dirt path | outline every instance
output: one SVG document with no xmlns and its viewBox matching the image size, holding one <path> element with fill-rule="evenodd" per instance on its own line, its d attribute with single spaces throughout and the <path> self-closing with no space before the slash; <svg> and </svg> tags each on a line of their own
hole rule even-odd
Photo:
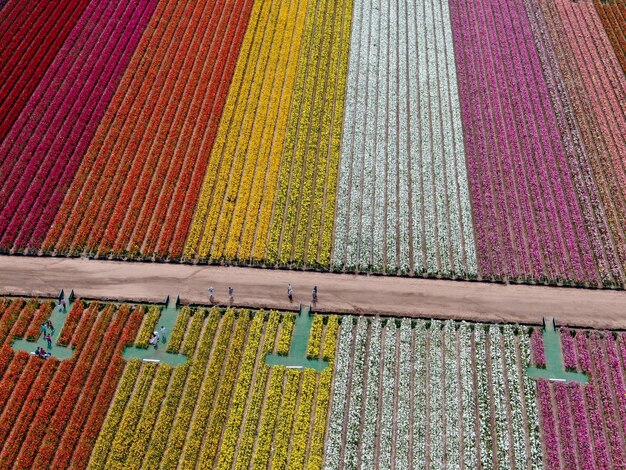
<svg viewBox="0 0 626 470">
<path fill-rule="evenodd" d="M 61 288 L 74 290 L 77 296 L 88 298 L 162 302 L 166 296 L 179 294 L 183 303 L 208 304 L 207 287 L 214 286 L 216 303 L 227 303 L 227 286 L 234 287 L 234 303 L 240 306 L 285 309 L 296 309 L 299 302 L 308 303 L 312 286 L 318 285 L 319 296 L 315 311 L 358 314 L 378 314 L 400 316 L 446 318 L 499 322 L 541 323 L 543 316 L 555 316 L 559 324 L 600 328 L 626 329 L 626 291 L 597 290 L 439 280 L 249 268 L 150 263 L 103 261 L 65 258 L 0 256 L 0 295 L 55 296 Z M 286 286 L 289 282 L 294 287 L 294 302 L 289 304 L 286 294 Z"/>
</svg>

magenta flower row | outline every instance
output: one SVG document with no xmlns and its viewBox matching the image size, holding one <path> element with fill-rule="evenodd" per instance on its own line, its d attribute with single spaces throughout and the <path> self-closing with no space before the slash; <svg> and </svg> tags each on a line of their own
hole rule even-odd
<svg viewBox="0 0 626 470">
<path fill-rule="evenodd" d="M 0 247 L 20 249 L 39 246 L 59 207 L 68 186 L 72 179 L 149 19 L 156 5 L 156 0 L 144 0 L 129 2 L 110 1 L 91 2 L 17 120 L 0 148 L 0 160 L 7 169 L 0 183 L 0 196 L 6 197 L 7 202 L 0 213 Z"/>
<path fill-rule="evenodd" d="M 586 220 L 580 205 L 576 188 L 583 184 L 579 174 L 572 177 L 570 164 L 575 157 L 561 139 L 562 115 L 553 108 L 556 86 L 554 77 L 544 78 L 544 68 L 549 62 L 545 52 L 534 43 L 541 39 L 542 27 L 535 15 L 539 10 L 527 11 L 528 0 L 483 0 L 470 5 L 459 0 L 450 2 L 455 44 L 464 128 L 480 269 L 482 275 L 571 280 L 582 282 L 597 282 L 600 278 L 592 247 L 599 253 L 603 252 L 595 232 L 590 240 L 586 227 L 596 222 Z"/>
</svg>

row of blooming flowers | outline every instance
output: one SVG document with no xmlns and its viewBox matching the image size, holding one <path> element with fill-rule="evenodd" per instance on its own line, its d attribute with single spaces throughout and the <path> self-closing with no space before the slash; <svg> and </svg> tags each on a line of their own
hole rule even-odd
<svg viewBox="0 0 626 470">
<path fill-rule="evenodd" d="M 324 468 L 369 468 L 376 467 L 419 468 L 444 466 L 452 468 L 476 468 L 479 460 L 482 468 L 542 468 L 541 445 L 534 383 L 525 378 L 524 370 L 530 357 L 527 328 L 520 327 L 402 319 L 373 319 L 345 317 L 342 322 L 333 388 L 333 397 Z"/>
<path fill-rule="evenodd" d="M 137 255 L 141 250 L 151 256 L 168 257 L 173 250 L 179 258 L 196 204 L 210 151 L 248 21 L 253 1 L 240 0 L 236 2 L 218 2 L 214 8 L 207 8 L 204 2 L 160 2 L 117 92 L 100 125 L 43 246 L 44 250 L 55 250 L 62 253 L 88 251 L 105 255 L 111 252 L 117 256 Z"/>
<path fill-rule="evenodd" d="M 338 267 L 452 275 L 473 275 L 477 273 L 456 75 L 448 2 L 422 0 L 408 5 L 390 2 L 380 5 L 369 0 L 355 1 L 340 167 L 333 264 Z M 442 27 L 434 27 L 433 18 Z"/>
<path fill-rule="evenodd" d="M 292 95 L 309 0 L 275 3 L 268 1 L 254 2 L 251 21 L 251 27 L 247 29 L 242 48 L 210 158 L 196 211 L 185 250 L 185 256 L 190 259 L 197 257 L 204 259 L 236 258 L 242 242 L 250 249 L 255 225 L 263 223 L 267 226 L 272 211 L 262 206 L 272 205 L 278 174 L 278 168 L 284 140 L 286 120 Z M 264 200 L 266 190 L 270 191 L 268 200 Z M 249 258 L 249 252 L 241 254 L 244 259 Z"/>
<path fill-rule="evenodd" d="M 546 459 L 549 468 L 624 468 L 626 461 L 624 452 L 626 440 L 625 429 L 626 415 L 626 335 L 608 331 L 589 331 L 560 328 L 560 334 L 564 365 L 567 370 L 586 372 L 590 382 L 585 385 L 576 382 L 560 383 L 542 380 L 538 383 L 542 437 L 547 451 Z M 532 340 L 533 361 L 538 365 L 545 364 L 542 339 L 538 336 Z"/>
<path fill-rule="evenodd" d="M 271 367 L 264 363 L 264 354 L 277 352 L 280 344 L 289 344 L 293 333 L 293 316 L 272 312 L 227 309 L 224 313 L 216 308 L 209 310 L 188 308 L 180 318 L 174 329 L 185 330 L 181 351 L 190 358 L 186 364 L 175 368 L 132 361 L 127 366 L 124 378 L 115 397 L 89 463 L 89 468 L 141 468 L 154 465 L 211 468 L 264 468 L 268 466 L 286 468 L 321 468 L 323 445 L 326 431 L 335 343 L 339 328 L 337 318 L 316 317 L 313 322 L 321 326 L 321 333 L 310 338 L 309 350 L 318 350 L 318 356 L 329 356 L 329 367 L 321 373 L 311 369 L 300 371 L 279 366 Z"/>
<path fill-rule="evenodd" d="M 131 4 L 111 0 L 106 2 L 91 1 L 77 22 L 8 133 L 0 145 L 1 176 L 0 181 L 0 196 L 5 202 L 0 213 L 0 246 L 3 250 L 39 248 L 88 147 L 91 140 L 153 12 L 157 2 L 153 0 L 136 1 Z M 30 44 L 32 48 L 46 47 L 39 44 Z M 29 20 L 23 17 L 22 24 L 29 24 Z"/>
<path fill-rule="evenodd" d="M 11 349 L 6 343 L 2 348 L 0 392 L 0 412 L 3 418 L 0 428 L 0 459 L 3 468 L 22 467 L 84 468 L 121 373 L 121 351 L 136 335 L 143 313 L 141 308 L 133 311 L 127 306 L 117 307 L 110 304 L 103 309 L 96 302 L 87 305 L 78 324 L 68 330 L 74 332 L 67 337 L 75 349 L 74 355 L 71 359 L 60 362 L 53 357 L 45 361 L 23 352 L 11 354 Z M 6 340 L 26 334 L 26 326 L 39 334 L 39 327 L 51 312 L 51 302 L 17 300 L 0 304 L 2 320 L 12 319 L 14 326 Z M 76 301 L 77 311 L 83 311 L 84 302 Z"/>
</svg>

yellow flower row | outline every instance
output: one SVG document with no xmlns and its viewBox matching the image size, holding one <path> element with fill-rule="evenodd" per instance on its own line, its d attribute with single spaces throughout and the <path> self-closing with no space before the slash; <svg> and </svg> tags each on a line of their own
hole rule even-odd
<svg viewBox="0 0 626 470">
<path fill-rule="evenodd" d="M 269 391 L 265 399 L 265 403 L 263 413 L 261 419 L 260 429 L 257 439 L 257 445 L 253 460 L 253 470 L 257 470 L 266 469 L 270 456 L 271 449 L 273 442 L 274 431 L 283 391 L 283 381 L 285 374 L 285 368 L 281 366 L 275 366 L 271 368 L 270 377 Z"/>
<path fill-rule="evenodd" d="M 156 422 L 149 446 L 143 464 L 143 468 L 158 468 L 166 448 L 172 424 L 176 415 L 186 380 L 187 374 L 190 369 L 189 362 L 183 366 L 175 368 L 164 404 Z M 195 336 L 197 341 L 199 336 Z"/>
<path fill-rule="evenodd" d="M 136 431 L 138 422 L 142 414 L 142 411 L 153 381 L 156 369 L 156 364 L 148 364 L 143 366 L 138 384 L 123 414 L 122 419 L 115 435 L 110 453 L 106 465 L 107 469 L 121 469 L 125 468 L 125 463 L 128 453 L 129 447 L 128 443 L 132 441 Z"/>
<path fill-rule="evenodd" d="M 320 315 L 314 315 L 313 321 L 309 337 L 309 341 L 307 349 L 307 358 L 317 358 L 319 357 L 322 338 L 323 326 L 323 317 Z"/>
<path fill-rule="evenodd" d="M 229 408 L 229 415 L 221 446 L 219 457 L 216 468 L 225 470 L 230 469 L 235 456 L 235 452 L 243 418 L 253 374 L 264 323 L 264 312 L 260 311 L 254 318 L 250 331 L 250 336 L 241 363 L 237 385 L 234 396 Z M 204 465 L 205 460 L 201 458 L 200 467 Z"/>
<path fill-rule="evenodd" d="M 309 219 L 312 193 L 314 189 L 318 158 L 325 157 L 327 146 L 320 135 L 322 115 L 332 113 L 332 104 L 326 102 L 327 98 L 325 83 L 330 73 L 329 64 L 330 49 L 334 31 L 332 27 L 335 16 L 332 6 L 337 2 L 329 2 L 327 9 L 325 3 L 320 1 L 320 7 L 325 11 L 323 28 L 316 28 L 316 34 L 313 40 L 313 52 L 316 56 L 311 63 L 312 68 L 317 66 L 317 75 L 313 73 L 313 82 L 312 103 L 305 103 L 304 113 L 312 115 L 308 139 L 302 141 L 301 151 L 304 164 L 303 184 L 300 189 L 300 197 L 292 199 L 290 214 L 294 213 L 293 217 L 289 217 L 287 221 L 295 223 L 293 227 L 288 233 L 293 235 L 288 239 L 293 240 L 293 260 L 300 262 L 305 262 L 305 247 L 309 234 Z M 325 184 L 322 179 L 321 184 Z"/>
<path fill-rule="evenodd" d="M 305 43 L 311 43 L 309 54 L 301 54 L 296 89 L 293 100 L 281 177 L 272 229 L 268 260 L 272 262 L 306 264 L 329 264 L 333 228 L 336 184 L 338 169 L 341 131 L 351 24 L 352 1 L 326 3 L 320 0 L 316 19 L 306 26 Z"/>
<path fill-rule="evenodd" d="M 129 449 L 128 456 L 125 462 L 124 467 L 129 470 L 137 470 L 141 468 L 141 464 L 151 438 L 161 405 L 165 397 L 173 368 L 169 365 L 163 364 L 157 370 L 155 380 L 142 415 L 135 430 L 132 442 L 128 442 Z"/>
<path fill-rule="evenodd" d="M 288 12 L 288 23 L 282 35 L 279 48 L 277 38 L 267 67 L 277 67 L 267 72 L 264 78 L 266 85 L 263 90 L 256 114 L 257 125 L 248 148 L 248 155 L 253 155 L 252 160 L 248 165 L 234 211 L 234 217 L 227 248 L 224 254 L 226 258 L 234 258 L 239 253 L 242 258 L 250 258 L 259 217 L 272 215 L 267 209 L 264 214 L 259 214 L 260 203 L 266 196 L 266 178 L 270 188 L 276 188 L 277 169 L 281 159 L 285 128 L 287 120 L 302 37 L 301 30 L 294 29 L 305 15 L 307 1 L 302 2 L 289 2 L 291 11 Z M 268 107 L 265 117 L 258 110 Z M 273 194 L 269 193 L 266 198 L 273 202 Z M 260 237 L 266 237 L 266 232 L 258 232 Z M 266 203 L 266 208 L 272 207 Z M 246 231 L 242 234 L 245 225 Z"/>
<path fill-rule="evenodd" d="M 274 219 L 282 221 L 286 207 L 290 187 L 293 152 L 298 128 L 294 123 L 293 115 L 298 114 L 301 105 L 304 88 L 305 75 L 302 68 L 310 48 L 313 27 L 315 23 L 317 2 L 309 2 L 309 7 L 303 33 L 303 41 L 305 48 L 300 56 L 291 105 L 293 110 L 289 113 L 284 141 L 284 152 L 282 156 L 278 193 L 276 197 L 274 212 Z M 279 259 L 279 248 L 282 232 L 282 225 L 273 222 L 269 236 L 269 244 L 267 248 L 267 253 L 258 251 L 261 256 L 265 256 L 268 260 L 274 263 Z M 299 184 L 294 177 L 292 184 Z"/>
<path fill-rule="evenodd" d="M 233 326 L 235 322 L 234 310 L 228 310 L 221 324 L 218 338 L 213 350 L 207 371 L 202 382 L 198 401 L 195 407 L 194 418 L 191 424 L 191 432 L 186 442 L 182 456 L 182 464 L 184 468 L 194 468 L 203 442 L 206 428 L 208 424 L 214 398 L 220 378 L 220 372 L 224 369 L 226 375 L 228 371 L 224 368 L 226 356 L 229 351 L 229 342 L 233 334 Z M 244 316 L 238 320 L 235 330 L 232 353 L 237 354 L 236 345 L 242 344 L 246 334 L 248 316 Z"/>
<path fill-rule="evenodd" d="M 312 369 L 305 369 L 300 395 L 296 421 L 294 427 L 292 442 L 292 449 L 289 461 L 289 467 L 296 469 L 304 468 L 304 463 L 307 447 L 309 440 L 309 432 L 312 419 L 312 407 L 316 393 L 317 377 L 316 371 Z"/>
<path fill-rule="evenodd" d="M 141 361 L 137 360 L 132 360 L 127 365 L 125 369 L 119 386 L 115 394 L 113 402 L 107 416 L 92 452 L 89 464 L 89 469 L 102 469 L 106 468 L 106 461 L 118 427 L 128 400 L 133 391 L 139 372 L 141 365 Z"/>
<path fill-rule="evenodd" d="M 235 470 L 241 470 L 248 469 L 257 435 L 257 430 L 262 407 L 265 396 L 265 391 L 267 379 L 271 368 L 261 362 L 256 374 L 254 388 L 248 408 L 247 416 L 243 433 L 235 463 Z M 281 314 L 277 311 L 271 311 L 268 322 L 265 329 L 261 359 L 268 353 L 274 350 Z"/>
<path fill-rule="evenodd" d="M 178 314 L 175 325 L 172 331 L 168 342 L 167 351 L 173 353 L 178 353 L 185 333 L 191 312 L 191 308 L 185 305 Z"/>
<path fill-rule="evenodd" d="M 291 187 L 296 189 L 293 193 L 289 191 L 286 208 L 286 212 L 281 213 L 285 219 L 275 219 L 276 223 L 280 223 L 283 234 L 279 251 L 279 260 L 284 263 L 291 261 L 292 248 L 298 207 L 300 198 L 296 195 L 302 192 L 301 186 L 311 185 L 310 181 L 303 180 L 303 175 L 306 162 L 306 154 L 309 144 L 309 137 L 318 138 L 314 133 L 309 134 L 313 117 L 311 110 L 315 95 L 315 86 L 318 76 L 315 72 L 318 62 L 321 47 L 320 40 L 323 30 L 323 20 L 326 16 L 326 0 L 320 0 L 310 43 L 308 54 L 301 54 L 300 73 L 307 77 L 303 87 L 303 94 L 297 97 L 302 101 L 294 101 L 292 107 L 293 113 L 290 120 L 290 126 L 299 128 L 294 137 L 294 145 L 287 148 L 285 154 L 285 165 L 291 165 Z"/>
<path fill-rule="evenodd" d="M 152 306 L 144 317 L 144 319 L 138 336 L 135 345 L 137 347 L 147 349 L 149 340 L 156 327 L 160 314 L 160 308 L 157 306 Z"/>
<path fill-rule="evenodd" d="M 234 207 L 240 186 L 238 182 L 243 186 L 250 185 L 251 181 L 240 180 L 247 158 L 251 155 L 247 152 L 259 137 L 252 134 L 255 125 L 257 115 L 263 121 L 265 108 L 260 100 L 261 88 L 271 88 L 271 81 L 265 83 L 264 78 L 268 66 L 271 76 L 274 69 L 268 62 L 281 49 L 275 45 L 276 36 L 282 38 L 288 16 L 289 6 L 292 2 L 279 2 L 270 9 L 270 19 L 265 30 L 259 30 L 256 34 L 265 36 L 261 45 L 259 57 L 246 71 L 243 79 L 249 82 L 251 88 L 241 98 L 246 101 L 237 108 L 232 123 L 222 119 L 220 129 L 233 126 L 234 130 L 221 157 L 227 165 L 222 164 L 213 199 L 212 211 L 209 213 L 201 246 L 201 252 L 213 245 L 210 254 L 212 258 L 221 258 L 224 239 L 228 232 Z M 252 154 L 252 158 L 258 158 L 258 154 Z"/>
<path fill-rule="evenodd" d="M 240 256 L 249 258 L 255 233 L 265 234 L 254 229 L 259 221 L 259 209 L 266 187 L 272 193 L 278 173 L 276 161 L 280 161 L 285 127 L 300 46 L 302 26 L 308 1 L 276 2 L 265 0 L 255 5 L 257 25 L 248 27 L 211 156 L 199 203 L 186 249 L 187 257 L 193 257 L 197 247 L 199 258 L 237 257 L 242 239 L 246 240 L 246 252 Z M 266 204 L 261 215 L 272 215 Z"/>
<path fill-rule="evenodd" d="M 183 393 L 188 374 L 194 362 L 193 358 L 183 366 L 175 368 L 165 402 L 157 420 L 143 468 L 155 468 L 160 465 L 168 442 L 169 436 Z M 207 310 L 198 310 L 194 315 L 190 323 L 183 347 L 183 352 L 191 357 L 195 350 L 199 340 Z M 220 315 L 218 309 L 213 309 L 207 325 L 208 334 L 203 338 L 212 340 Z"/>
<path fill-rule="evenodd" d="M 241 379 L 241 371 L 239 368 L 242 363 L 241 354 L 244 348 L 245 332 L 247 332 L 250 324 L 247 320 L 243 325 L 244 329 L 244 333 L 241 337 L 235 336 L 231 345 L 231 351 L 223 374 L 222 381 L 211 418 L 206 440 L 200 456 L 200 469 L 208 469 L 213 468 L 213 463 L 218 455 L 218 451 L 222 429 L 230 411 L 229 404 L 233 388 L 236 381 Z M 254 364 L 253 352 L 256 353 L 257 347 L 254 347 L 250 354 L 251 358 L 248 363 Z M 248 374 L 252 375 L 251 370 Z M 246 315 L 246 319 L 250 318 Z"/>
<path fill-rule="evenodd" d="M 337 315 L 331 315 L 328 320 L 324 339 L 323 354 L 323 359 L 331 362 L 334 362 L 335 355 L 337 343 L 337 336 L 339 329 L 339 319 Z"/>
<path fill-rule="evenodd" d="M 229 122 L 236 108 L 240 106 L 239 99 L 245 87 L 250 84 L 242 79 L 250 56 L 254 64 L 254 50 L 258 49 L 258 44 L 260 36 L 255 34 L 258 28 L 261 32 L 266 29 L 269 9 L 271 1 L 258 1 L 254 4 L 239 55 L 226 102 L 222 114 L 221 122 Z M 211 176 L 217 175 L 221 164 L 221 159 L 211 157 L 208 163 L 207 169 L 196 210 L 185 248 L 184 257 L 188 259 L 194 259 L 198 254 L 199 244 L 204 228 L 212 200 L 213 188 L 217 179 Z M 229 134 L 223 131 L 220 125 L 213 147 L 212 155 L 217 155 L 217 148 L 223 149 Z"/>
<path fill-rule="evenodd" d="M 176 419 L 170 434 L 168 444 L 163 457 L 163 466 L 166 468 L 173 468 L 177 465 L 186 440 L 187 433 L 192 417 L 195 405 L 210 355 L 213 340 L 219 319 L 219 312 L 215 308 L 209 318 L 208 324 L 205 328 L 202 338 L 194 355 L 186 384 L 185 392 L 177 412 Z M 228 310 L 224 316 L 225 327 L 234 320 L 234 311 Z"/>
<path fill-rule="evenodd" d="M 189 330 L 182 346 L 182 353 L 188 356 L 192 356 L 197 346 L 200 335 L 206 316 L 206 310 L 195 311 L 189 327 Z M 211 309 L 211 317 L 209 321 L 215 329 L 220 317 L 219 311 Z"/>
<path fill-rule="evenodd" d="M 335 208 L 336 189 L 340 152 L 340 145 L 343 121 L 344 99 L 346 91 L 347 69 L 349 52 L 352 10 L 353 4 L 352 0 L 346 0 L 336 6 L 334 30 L 335 34 L 333 39 L 327 85 L 328 94 L 326 98 L 334 107 L 331 113 L 331 105 L 327 105 L 328 110 L 324 111 L 321 135 L 321 142 L 324 147 L 320 151 L 317 169 L 318 173 L 313 200 L 311 222 L 309 233 L 309 244 L 307 254 L 307 263 L 317 262 L 322 265 L 329 265 L 330 257 Z M 343 11 L 339 8 L 343 5 Z"/>
<path fill-rule="evenodd" d="M 292 430 L 296 409 L 299 385 L 302 374 L 300 371 L 289 369 L 287 372 L 287 379 L 285 389 L 280 406 L 280 410 L 276 426 L 276 433 L 273 443 L 274 451 L 271 460 L 271 470 L 287 469 L 287 463 L 289 451 L 289 447 L 292 437 Z M 265 443 L 259 443 L 260 446 Z"/>
<path fill-rule="evenodd" d="M 314 424 L 309 452 L 309 456 L 307 468 L 311 470 L 321 470 L 323 462 L 323 455 L 328 413 L 330 398 L 330 392 L 332 381 L 333 366 L 332 364 L 327 368 L 321 374 L 316 401 Z"/>
<path fill-rule="evenodd" d="M 291 340 L 292 335 L 295 321 L 295 314 L 289 313 L 284 315 L 281 325 L 281 329 L 279 335 L 278 345 L 277 350 L 277 354 L 286 356 L 289 352 Z"/>
<path fill-rule="evenodd" d="M 257 435 L 258 424 L 265 395 L 266 382 L 271 369 L 263 364 L 257 372 L 252 398 L 248 406 L 248 411 L 244 430 L 235 462 L 235 470 L 248 470 L 251 457 Z"/>
</svg>

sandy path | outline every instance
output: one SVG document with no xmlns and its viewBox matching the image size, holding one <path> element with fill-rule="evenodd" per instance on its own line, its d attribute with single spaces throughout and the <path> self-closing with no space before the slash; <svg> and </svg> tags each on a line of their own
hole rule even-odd
<svg viewBox="0 0 626 470">
<path fill-rule="evenodd" d="M 61 288 L 73 289 L 78 297 L 125 300 L 162 302 L 168 294 L 179 294 L 183 303 L 208 304 L 207 287 L 214 286 L 216 302 L 226 304 L 228 286 L 234 287 L 234 303 L 243 306 L 288 309 L 296 309 L 299 302 L 309 303 L 312 285 L 318 285 L 319 295 L 315 311 L 361 314 L 383 314 L 387 315 L 519 322 L 539 324 L 544 315 L 557 317 L 558 323 L 574 326 L 626 329 L 626 291 L 597 290 L 439 280 L 249 268 L 130 262 L 103 261 L 69 258 L 0 256 L 0 294 L 49 296 L 56 295 Z M 294 302 L 289 304 L 286 293 L 288 283 L 293 284 Z"/>
</svg>

